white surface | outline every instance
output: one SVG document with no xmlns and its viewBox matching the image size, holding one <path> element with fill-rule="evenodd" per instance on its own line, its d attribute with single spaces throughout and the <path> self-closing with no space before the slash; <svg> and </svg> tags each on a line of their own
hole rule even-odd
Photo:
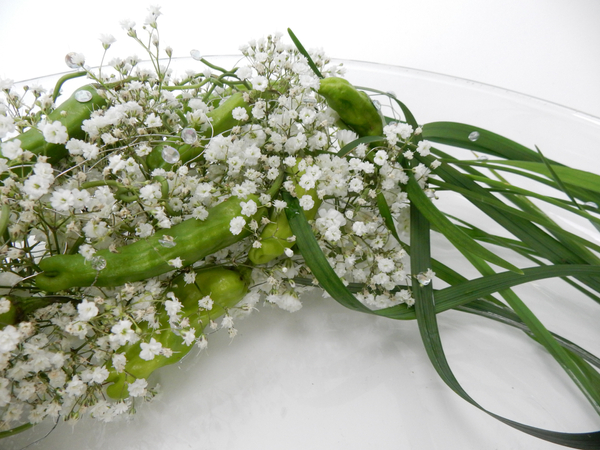
<svg viewBox="0 0 600 450">
<path fill-rule="evenodd" d="M 525 435 L 495 421 L 461 400 L 442 383 L 426 358 L 415 323 L 399 323 L 353 313 L 317 296 L 307 299 L 304 309 L 294 314 L 267 308 L 238 324 L 239 336 L 232 342 L 221 332 L 210 341 L 209 352 L 185 360 L 181 368 L 171 367 L 160 372 L 165 394 L 153 405 L 143 406 L 130 424 L 79 423 L 74 429 L 63 425 L 34 448 L 198 449 L 361 449 L 367 446 L 380 449 L 528 449 L 551 450 L 562 448 Z M 478 1 L 430 2 L 379 2 L 378 10 L 328 6 L 321 2 L 304 1 L 298 12 L 270 3 L 251 2 L 248 6 L 229 7 L 225 14 L 216 9 L 222 2 L 170 2 L 159 21 L 163 42 L 174 47 L 176 55 L 185 56 L 192 47 L 209 54 L 232 53 L 247 39 L 291 26 L 307 47 L 322 46 L 330 56 L 409 66 L 477 80 L 537 96 L 600 116 L 600 37 L 596 19 L 600 18 L 600 5 L 595 1 Z M 544 428 L 576 432 L 600 429 L 600 425 L 563 376 L 539 376 L 548 369 L 556 373 L 551 360 L 520 334 L 503 326 L 451 312 L 439 319 L 449 362 L 468 392 L 494 412 Z M 117 21 L 125 17 L 143 23 L 145 3 L 103 1 L 95 12 L 83 2 L 0 1 L 0 76 L 21 79 L 64 70 L 63 56 L 69 51 L 83 52 L 91 65 L 101 58 L 98 33 L 113 33 L 117 39 L 112 56 L 125 56 L 129 51 Z M 526 291 L 554 330 L 569 329 L 559 314 L 574 314 L 585 322 L 572 332 L 582 345 L 598 353 L 597 308 L 589 310 L 589 303 L 567 308 L 552 283 L 527 287 Z M 422 105 L 417 85 L 412 92 L 396 93 L 414 107 L 419 121 L 445 119 L 446 110 L 432 108 L 436 103 L 434 94 Z M 579 129 L 559 129 L 565 118 L 559 114 L 550 120 L 559 137 L 554 152 L 578 150 L 567 146 L 572 134 L 584 140 L 579 151 L 594 143 L 597 130 L 587 139 Z M 502 131 L 508 128 L 515 110 L 465 111 L 466 116 L 494 122 Z M 44 432 L 40 430 L 0 443 L 16 450 Z M 539 126 L 524 115 L 527 126 L 513 137 L 525 137 Z M 572 153 L 575 164 L 586 164 L 577 153 Z M 527 370 L 511 369 L 526 362 Z"/>
<path fill-rule="evenodd" d="M 276 0 L 253 0 L 205 1 L 172 0 L 162 3 L 163 16 L 159 20 L 163 44 L 173 46 L 175 56 L 188 56 L 191 49 L 196 48 L 206 54 L 236 54 L 239 45 L 252 38 L 292 28 L 307 47 L 322 47 L 332 57 L 406 66 L 474 80 L 529 94 L 600 116 L 600 3 L 596 0 L 380 0 L 376 2 L 351 2 L 344 6 L 341 2 L 315 0 L 287 3 Z M 18 80 L 65 70 L 64 55 L 71 51 L 84 52 L 90 65 L 97 65 L 103 52 L 97 37 L 102 33 L 111 33 L 118 39 L 111 54 L 119 56 L 140 52 L 122 32 L 118 21 L 129 18 L 141 25 L 146 15 L 146 5 L 159 2 L 132 0 L 105 0 L 97 2 L 66 0 L 0 0 L 0 77 Z"/>
</svg>

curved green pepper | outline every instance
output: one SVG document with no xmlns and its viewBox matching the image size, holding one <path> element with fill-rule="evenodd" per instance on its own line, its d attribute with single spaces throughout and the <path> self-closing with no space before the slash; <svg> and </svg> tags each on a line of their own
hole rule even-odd
<svg viewBox="0 0 600 450">
<path fill-rule="evenodd" d="M 83 121 L 90 118 L 92 111 L 107 104 L 106 99 L 99 95 L 95 87 L 91 85 L 86 85 L 78 89 L 64 102 L 46 117 L 48 122 L 60 121 L 66 128 L 69 138 L 74 138 L 81 139 L 85 136 L 85 132 L 81 129 Z M 48 157 L 48 162 L 54 164 L 69 154 L 64 144 L 53 144 L 46 142 L 42 132 L 36 128 L 32 128 L 10 140 L 18 139 L 21 143 L 22 150 L 28 150 L 37 155 L 44 155 Z M 80 92 L 88 92 L 91 98 L 83 102 L 76 99 L 85 94 L 80 94 Z M 19 164 L 18 162 L 13 162 L 8 165 L 14 165 Z"/>
<path fill-rule="evenodd" d="M 173 280 L 173 287 L 172 291 L 182 304 L 181 316 L 189 319 L 190 327 L 200 333 L 208 323 L 226 313 L 227 309 L 236 305 L 245 295 L 248 291 L 248 281 L 247 274 L 239 270 L 235 270 L 223 267 L 199 269 L 196 274 L 195 283 L 186 284 L 182 275 Z M 177 362 L 191 350 L 192 345 L 185 345 L 182 337 L 176 334 L 170 329 L 169 318 L 163 307 L 159 313 L 160 333 L 154 332 L 150 336 L 174 353 L 170 356 L 158 355 L 149 361 L 140 358 L 141 342 L 125 345 L 116 352 L 125 354 L 127 360 L 124 372 L 118 373 L 111 367 L 107 382 L 112 383 L 107 389 L 107 393 L 111 398 L 120 399 L 128 397 L 128 385 L 139 378 L 147 379 L 156 369 Z M 206 296 L 210 296 L 214 303 L 211 311 L 199 310 L 198 301 Z M 149 331 L 145 321 L 141 326 L 143 331 Z M 143 340 L 150 340 L 149 336 Z"/>
<path fill-rule="evenodd" d="M 365 92 L 358 90 L 345 79 L 336 77 L 328 77 L 320 80 L 320 85 L 318 93 L 324 97 L 331 108 L 337 112 L 343 122 L 360 136 L 379 136 L 383 135 L 383 122 L 379 112 L 369 97 Z"/>
<path fill-rule="evenodd" d="M 209 128 L 203 132 L 203 136 L 207 138 L 221 134 L 231 129 L 239 123 L 236 119 L 234 119 L 232 113 L 235 108 L 242 107 L 250 113 L 250 107 L 243 97 L 242 92 L 237 92 L 221 103 L 218 107 L 207 113 L 207 116 L 212 119 Z M 180 155 L 180 159 L 181 163 L 185 163 L 199 156 L 203 150 L 203 146 L 195 146 L 184 144 L 179 146 L 166 142 L 158 145 L 147 155 L 146 162 L 150 170 L 161 168 L 169 171 L 174 165 L 166 162 L 162 156 L 162 150 L 166 145 L 170 145 L 177 149 Z"/>
<path fill-rule="evenodd" d="M 107 249 L 98 251 L 95 255 L 104 266 L 100 271 L 96 268 L 81 255 L 56 255 L 41 260 L 39 265 L 42 272 L 36 278 L 36 286 L 47 292 L 56 292 L 73 287 L 96 286 L 117 286 L 130 282 L 139 281 L 174 270 L 169 261 L 180 257 L 183 261 L 183 266 L 188 266 L 201 259 L 240 240 L 249 235 L 249 231 L 243 230 L 239 235 L 233 235 L 230 230 L 230 222 L 234 217 L 241 216 L 241 199 L 232 197 L 210 209 L 208 217 L 203 221 L 192 218 L 186 220 L 168 229 L 159 231 L 150 237 L 122 247 L 115 254 Z M 259 208 L 256 214 L 247 220 L 260 220 L 264 213 L 264 208 Z M 174 238 L 174 246 L 169 242 L 165 242 L 165 234 Z M 257 196 L 251 195 L 247 200 L 251 199 L 260 204 Z"/>
<path fill-rule="evenodd" d="M 265 264 L 274 259 L 282 255 L 286 249 L 294 246 L 295 242 L 290 239 L 293 235 L 285 213 L 283 211 L 273 214 L 271 221 L 262 230 L 260 239 L 261 247 L 251 249 L 248 256 L 251 262 L 255 264 Z M 308 220 L 314 219 L 322 201 L 317 195 L 316 189 L 305 190 L 294 180 L 295 191 L 297 198 L 301 198 L 305 195 L 310 195 L 314 202 L 314 207 L 304 213 Z M 298 179 L 305 171 L 298 172 L 298 163 L 287 172 L 295 175 L 294 179 Z"/>
</svg>

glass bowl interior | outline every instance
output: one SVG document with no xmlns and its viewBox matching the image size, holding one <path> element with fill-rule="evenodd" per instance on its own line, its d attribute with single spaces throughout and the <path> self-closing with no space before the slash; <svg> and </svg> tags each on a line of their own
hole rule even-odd
<svg viewBox="0 0 600 450">
<path fill-rule="evenodd" d="M 163 393 L 150 405 L 139 405 L 138 412 L 130 421 L 103 424 L 83 418 L 75 427 L 61 423 L 46 436 L 53 424 L 49 422 L 2 442 L 3 448 L 18 449 L 42 437 L 40 448 L 203 449 L 356 449 L 368 446 L 383 449 L 423 449 L 520 448 L 557 449 L 561 447 L 532 438 L 502 425 L 460 399 L 443 384 L 427 359 L 415 322 L 400 322 L 357 314 L 341 307 L 334 301 L 317 293 L 305 296 L 303 309 L 292 314 L 268 306 L 236 324 L 239 334 L 232 342 L 224 332 L 210 337 L 208 350 L 201 353 L 193 351 L 181 363 L 159 371 L 153 381 L 161 383 Z M 532 97 L 467 80 L 406 68 L 343 60 L 348 79 L 356 85 L 392 92 L 410 109 L 420 124 L 442 121 L 464 122 L 498 133 L 530 148 L 539 147 L 547 157 L 579 169 L 600 173 L 600 119 Z M 445 350 L 456 376 L 470 394 L 485 407 L 503 416 L 549 430 L 583 432 L 599 428 L 592 410 L 549 355 L 518 330 L 467 314 L 451 311 L 438 316 Z M 547 326 L 595 354 L 600 354 L 599 312 L 596 304 L 559 280 L 547 280 L 515 289 Z M 172 60 L 173 70 L 203 70 L 201 63 L 188 58 Z M 206 56 L 209 61 L 227 68 L 240 61 L 240 56 Z M 597 240 L 598 233 L 584 223 L 567 223 L 576 232 Z M 442 239 L 434 238 L 436 256 L 453 258 L 453 254 Z M 458 199 L 441 197 L 445 210 L 464 209 Z M 34 80 L 50 88 L 59 75 Z M 64 93 L 87 81 L 80 79 L 67 82 Z M 466 264 L 456 255 L 455 270 Z"/>
</svg>

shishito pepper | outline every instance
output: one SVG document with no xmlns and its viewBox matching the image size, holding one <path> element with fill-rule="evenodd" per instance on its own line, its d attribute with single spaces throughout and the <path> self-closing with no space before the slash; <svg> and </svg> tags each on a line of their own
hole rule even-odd
<svg viewBox="0 0 600 450">
<path fill-rule="evenodd" d="M 210 126 L 203 132 L 203 136 L 207 138 L 221 134 L 231 129 L 239 123 L 233 116 L 233 109 L 240 107 L 245 108 L 249 113 L 250 107 L 243 97 L 242 92 L 237 92 L 232 95 L 218 106 L 218 107 L 207 113 L 210 120 Z M 165 161 L 162 155 L 162 151 L 166 145 L 174 146 L 179 153 L 181 163 L 186 163 L 200 155 L 203 150 L 203 146 L 195 146 L 187 144 L 183 144 L 178 146 L 173 143 L 167 141 L 156 146 L 146 158 L 146 162 L 150 170 L 158 168 L 169 169 L 174 165 Z"/>
<path fill-rule="evenodd" d="M 261 247 L 257 248 L 252 248 L 249 252 L 249 260 L 255 264 L 264 264 L 284 254 L 286 248 L 290 248 L 295 245 L 295 241 L 291 240 L 293 233 L 289 225 L 286 214 L 281 211 L 279 212 L 274 212 L 270 222 L 262 229 L 260 239 Z M 297 197 L 301 198 L 305 195 L 310 195 L 314 202 L 314 205 L 309 211 L 303 211 L 308 220 L 314 219 L 322 201 L 318 196 L 315 188 L 306 190 L 299 185 L 298 182 L 294 180 L 294 189 Z M 298 159 L 298 163 L 287 171 L 297 180 L 303 175 L 304 171 L 299 171 L 298 166 L 300 159 Z"/>
<path fill-rule="evenodd" d="M 357 89 L 345 79 L 337 77 L 328 77 L 320 80 L 319 94 L 324 97 L 330 107 L 337 112 L 343 122 L 361 137 L 366 136 L 381 136 L 383 133 L 383 122 L 379 112 L 368 95 L 364 92 Z"/>
<path fill-rule="evenodd" d="M 181 312 L 181 317 L 186 317 L 198 337 L 207 324 L 226 313 L 227 309 L 233 307 L 244 297 L 248 290 L 248 278 L 246 273 L 239 269 L 235 270 L 223 267 L 214 267 L 199 270 L 196 274 L 195 283 L 186 284 L 182 275 L 173 280 L 172 292 L 183 305 Z M 107 389 L 107 393 L 111 398 L 120 399 L 128 397 L 128 385 L 140 378 L 146 379 L 158 368 L 177 362 L 190 351 L 193 345 L 186 345 L 182 337 L 171 329 L 166 311 L 162 308 L 159 314 L 159 332 L 155 331 L 134 344 L 127 344 L 119 349 L 116 353 L 125 353 L 126 361 L 124 372 L 118 373 L 112 366 L 106 383 L 111 383 Z M 141 342 L 149 342 L 152 337 L 164 347 L 172 351 L 172 356 L 156 355 L 152 360 L 145 360 L 140 357 Z M 214 304 L 210 310 L 200 310 L 197 301 L 209 295 Z M 148 325 L 144 323 L 140 325 L 142 332 L 148 332 Z"/>
<path fill-rule="evenodd" d="M 47 292 L 56 292 L 73 287 L 96 286 L 117 286 L 130 282 L 139 281 L 168 272 L 175 268 L 168 262 L 181 257 L 184 268 L 201 259 L 240 240 L 250 233 L 246 230 L 235 236 L 230 230 L 230 222 L 234 217 L 241 216 L 241 198 L 232 197 L 210 209 L 208 217 L 202 221 L 192 218 L 186 220 L 168 229 L 162 230 L 147 238 L 119 248 L 116 253 L 107 249 L 98 251 L 94 256 L 101 266 L 93 264 L 79 254 L 71 255 L 56 255 L 40 260 L 39 267 L 43 272 L 37 275 L 35 284 L 38 288 Z M 260 220 L 264 212 L 264 208 L 259 208 L 256 214 L 247 220 Z M 251 194 L 245 201 L 253 200 L 260 205 L 258 197 Z M 165 235 L 172 237 L 174 242 L 166 241 Z"/>
<path fill-rule="evenodd" d="M 77 89 L 71 96 L 51 113 L 47 117 L 47 123 L 59 121 L 66 127 L 69 138 L 74 138 L 81 139 L 85 136 L 85 132 L 81 129 L 83 121 L 90 118 L 92 111 L 106 105 L 106 99 L 101 96 L 93 85 L 87 85 Z M 54 144 L 46 142 L 42 132 L 36 128 L 31 128 L 13 139 L 18 139 L 21 143 L 21 148 L 29 151 L 37 155 L 44 155 L 48 157 L 48 162 L 53 164 L 59 161 L 66 156 L 68 152 L 64 144 Z M 9 165 L 19 164 L 16 162 Z"/>
</svg>

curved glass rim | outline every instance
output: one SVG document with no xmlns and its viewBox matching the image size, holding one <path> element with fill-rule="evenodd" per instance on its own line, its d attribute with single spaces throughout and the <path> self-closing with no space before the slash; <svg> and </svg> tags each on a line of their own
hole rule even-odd
<svg viewBox="0 0 600 450">
<path fill-rule="evenodd" d="M 490 93 L 494 93 L 498 95 L 508 95 L 528 101 L 533 101 L 538 103 L 542 106 L 549 106 L 562 109 L 566 112 L 574 113 L 579 117 L 594 123 L 600 126 L 600 116 L 596 116 L 568 106 L 528 94 L 502 87 L 462 77 L 421 69 L 398 65 L 393 65 L 382 63 L 349 59 L 331 58 L 330 61 L 335 63 L 368 65 L 379 71 L 383 70 L 402 71 L 408 74 L 437 81 L 441 81 L 459 84 L 464 87 L 482 89 Z M 66 71 L 41 76 L 18 81 L 17 83 L 21 84 L 37 80 L 48 77 L 59 77 L 74 71 Z M 240 54 L 203 55 L 203 59 L 220 58 L 242 59 L 245 57 Z M 197 61 L 188 56 L 171 57 L 171 61 L 181 62 L 187 60 Z M 158 60 L 166 62 L 170 60 L 165 58 Z M 150 62 L 148 60 L 141 60 L 140 63 Z M 100 66 L 94 66 L 90 69 L 95 69 Z"/>
</svg>

